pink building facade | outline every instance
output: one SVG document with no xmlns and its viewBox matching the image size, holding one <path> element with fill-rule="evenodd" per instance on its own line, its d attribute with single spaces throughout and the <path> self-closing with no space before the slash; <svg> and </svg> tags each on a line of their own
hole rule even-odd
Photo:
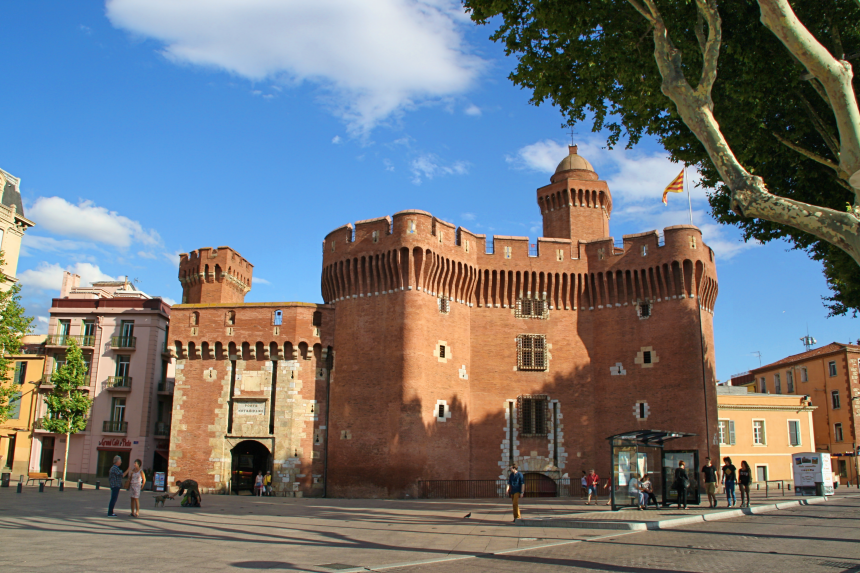
<svg viewBox="0 0 860 573">
<path fill-rule="evenodd" d="M 138 290 L 128 281 L 96 282 L 90 287 L 79 287 L 79 276 L 64 272 L 61 297 L 53 299 L 46 343 L 45 369 L 39 392 L 44 395 L 52 390 L 51 375 L 65 359 L 65 351 L 72 339 L 80 346 L 89 365 L 88 385 L 84 388 L 94 400 L 86 430 L 71 437 L 68 460 L 64 459 L 66 437 L 41 430 L 40 420 L 48 414 L 44 400 L 38 402 L 29 471 L 61 476 L 66 463 L 67 479 L 91 482 L 101 479 L 104 484 L 114 456 L 121 455 L 124 470 L 133 459 L 142 459 L 145 470 L 166 471 L 173 395 L 174 367 L 165 346 L 171 307 L 160 298 L 152 297 Z"/>
</svg>

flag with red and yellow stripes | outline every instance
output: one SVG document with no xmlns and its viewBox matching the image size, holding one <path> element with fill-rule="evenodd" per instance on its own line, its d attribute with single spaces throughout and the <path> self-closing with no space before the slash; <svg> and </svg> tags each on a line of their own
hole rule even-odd
<svg viewBox="0 0 860 573">
<path fill-rule="evenodd" d="M 666 187 L 663 193 L 662 202 L 666 205 L 668 205 L 667 200 L 667 194 L 671 192 L 672 193 L 683 193 L 684 177 L 684 170 L 682 169 L 678 176 Z"/>
</svg>

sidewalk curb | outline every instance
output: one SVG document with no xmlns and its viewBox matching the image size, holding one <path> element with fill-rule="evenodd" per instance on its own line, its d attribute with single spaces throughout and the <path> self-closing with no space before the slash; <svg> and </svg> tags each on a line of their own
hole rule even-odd
<svg viewBox="0 0 860 573">
<path fill-rule="evenodd" d="M 669 529 L 686 525 L 734 518 L 770 512 L 807 505 L 827 502 L 827 497 L 815 497 L 801 500 L 788 501 L 740 509 L 734 509 L 706 514 L 701 514 L 657 521 L 638 521 L 634 519 L 627 521 L 614 521 L 554 518 L 534 519 L 522 519 L 517 522 L 523 526 L 532 527 L 553 527 L 639 531 Z"/>
</svg>

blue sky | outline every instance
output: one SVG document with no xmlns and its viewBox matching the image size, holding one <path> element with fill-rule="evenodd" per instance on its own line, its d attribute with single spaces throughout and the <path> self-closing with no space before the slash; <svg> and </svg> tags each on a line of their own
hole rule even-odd
<svg viewBox="0 0 860 573">
<path fill-rule="evenodd" d="M 565 154 L 568 139 L 556 108 L 530 106 L 528 93 L 515 88 L 506 77 L 516 63 L 486 38 L 492 30 L 473 26 L 451 0 L 375 0 L 371 2 L 276 0 L 187 0 L 29 1 L 4 5 L 6 27 L 0 41 L 6 87 L 2 93 L 5 137 L 0 140 L 0 167 L 21 179 L 26 212 L 38 225 L 27 233 L 19 268 L 25 303 L 42 330 L 63 269 L 78 271 L 86 281 L 129 275 L 146 293 L 180 300 L 176 254 L 206 246 L 231 245 L 255 265 L 255 282 L 247 301 L 320 301 L 321 240 L 331 230 L 345 223 L 418 208 L 479 233 L 538 236 L 541 227 L 534 193 Z M 745 245 L 735 229 L 717 226 L 708 215 L 704 191 L 693 189 L 694 218 L 717 255 L 720 288 L 715 317 L 718 379 L 759 365 L 758 351 L 765 363 L 803 350 L 799 340 L 808 329 L 822 343 L 858 339 L 853 318 L 828 318 L 820 298 L 828 293 L 819 266 L 783 244 Z M 614 237 L 687 222 L 686 197 L 671 196 L 669 209 L 660 204 L 661 190 L 679 171 L 652 140 L 631 149 L 603 150 L 605 138 L 581 124 L 575 137 L 582 153 L 609 184 L 615 201 L 610 231 Z"/>
</svg>

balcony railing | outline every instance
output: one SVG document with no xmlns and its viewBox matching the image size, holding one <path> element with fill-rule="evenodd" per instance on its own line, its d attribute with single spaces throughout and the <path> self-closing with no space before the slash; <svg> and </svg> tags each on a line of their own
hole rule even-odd
<svg viewBox="0 0 860 573">
<path fill-rule="evenodd" d="M 73 341 L 80 347 L 90 347 L 94 346 L 95 336 L 75 335 L 54 334 L 47 336 L 46 345 L 53 346 L 68 346 L 71 341 Z"/>
<path fill-rule="evenodd" d="M 160 393 L 173 393 L 174 385 L 174 381 L 163 378 L 158 382 L 157 391 Z"/>
<path fill-rule="evenodd" d="M 115 349 L 134 349 L 136 346 L 136 337 L 132 336 L 120 336 L 116 337 L 111 337 L 111 347 Z"/>
<path fill-rule="evenodd" d="M 34 421 L 34 426 L 33 424 L 34 429 L 39 430 L 44 430 L 43 421 L 46 418 L 42 417 L 44 418 L 39 418 Z"/>
<path fill-rule="evenodd" d="M 170 435 L 170 423 L 164 422 L 157 422 L 155 432 L 155 436 L 163 437 Z"/>
<path fill-rule="evenodd" d="M 103 432 L 110 433 L 127 433 L 128 422 L 122 421 L 115 421 L 109 420 L 103 422 Z"/>
<path fill-rule="evenodd" d="M 112 376 L 108 378 L 106 384 L 106 388 L 111 389 L 130 389 L 132 378 L 127 376 Z"/>
</svg>

